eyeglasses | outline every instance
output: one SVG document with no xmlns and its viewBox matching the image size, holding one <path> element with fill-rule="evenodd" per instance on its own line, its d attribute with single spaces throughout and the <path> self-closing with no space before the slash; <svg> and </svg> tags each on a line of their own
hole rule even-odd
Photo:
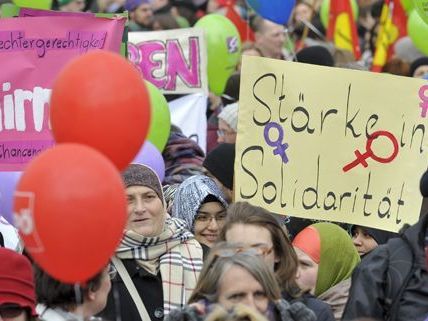
<svg viewBox="0 0 428 321">
<path fill-rule="evenodd" d="M 5 319 L 8 318 L 10 318 L 9 319 L 18 317 L 21 313 L 26 311 L 26 308 L 20 306 L 16 304 L 2 304 L 4 305 L 0 305 L 0 317 Z"/>
<path fill-rule="evenodd" d="M 257 244 L 259 245 L 255 245 L 247 247 L 240 247 L 224 249 L 218 250 L 213 254 L 219 257 L 231 257 L 235 255 L 240 253 L 248 255 L 265 256 L 266 256 L 273 252 L 273 246 L 269 247 L 263 244 Z"/>
<path fill-rule="evenodd" d="M 118 273 L 116 268 L 113 264 L 109 264 L 108 269 L 108 274 L 111 280 L 115 279 L 115 278 L 117 274 Z"/>
<path fill-rule="evenodd" d="M 197 222 L 206 223 L 210 222 L 214 219 L 216 222 L 220 222 L 221 223 L 225 221 L 227 214 L 226 212 L 222 212 L 222 213 L 215 214 L 201 213 L 197 215 L 195 219 Z"/>
</svg>

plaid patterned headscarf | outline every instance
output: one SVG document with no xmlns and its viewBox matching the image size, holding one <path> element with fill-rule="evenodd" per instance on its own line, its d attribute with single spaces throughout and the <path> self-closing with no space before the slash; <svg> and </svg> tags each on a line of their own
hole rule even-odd
<svg viewBox="0 0 428 321">
<path fill-rule="evenodd" d="M 119 247 L 116 251 L 116 256 L 121 259 L 135 259 L 142 266 L 156 275 L 159 270 L 162 278 L 164 303 L 164 313 L 168 314 L 172 309 L 183 308 L 195 287 L 203 264 L 202 257 L 202 249 L 200 245 L 194 238 L 193 234 L 186 230 L 184 222 L 176 218 L 168 218 L 165 223 L 164 230 L 159 236 L 153 237 L 145 237 L 132 231 L 126 231 Z"/>
</svg>

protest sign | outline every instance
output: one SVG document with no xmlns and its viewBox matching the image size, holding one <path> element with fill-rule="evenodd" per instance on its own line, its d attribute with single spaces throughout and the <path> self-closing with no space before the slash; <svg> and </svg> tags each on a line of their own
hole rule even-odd
<svg viewBox="0 0 428 321">
<path fill-rule="evenodd" d="M 128 35 L 128 52 L 129 58 L 141 72 L 144 78 L 153 84 L 164 93 L 174 94 L 203 93 L 207 94 L 208 90 L 207 73 L 207 59 L 206 46 L 202 30 L 195 28 L 181 29 L 150 32 L 130 32 Z"/>
<path fill-rule="evenodd" d="M 177 126 L 182 130 L 183 134 L 197 142 L 203 151 L 206 152 L 207 136 L 207 121 L 206 116 L 207 96 L 200 94 L 191 94 L 169 102 L 169 107 L 171 114 L 171 123 Z"/>
<path fill-rule="evenodd" d="M 60 16 L 69 17 L 73 16 L 78 17 L 89 17 L 106 18 L 115 19 L 119 17 L 126 19 L 128 18 L 128 12 L 120 13 L 103 13 L 81 12 L 70 12 L 64 11 L 46 10 L 30 8 L 21 8 L 17 6 L 10 4 L 5 4 L 0 7 L 1 10 L 6 9 L 6 10 L 2 12 L 2 17 L 12 17 L 16 16 L 21 17 L 37 17 Z M 123 56 L 127 58 L 127 32 L 124 32 L 122 38 L 121 50 L 120 51 Z"/>
<path fill-rule="evenodd" d="M 419 181 L 427 166 L 427 140 L 425 130 L 427 122 L 428 88 L 426 81 L 389 75 L 333 68 L 244 56 L 240 90 L 238 136 L 235 168 L 236 200 L 246 200 L 278 214 L 356 224 L 388 230 L 396 231 L 405 223 L 413 223 L 418 220 L 422 199 L 419 190 Z"/>
<path fill-rule="evenodd" d="M 91 50 L 100 49 L 119 52 L 125 23 L 125 19 L 108 19 L 85 17 L 35 17 L 33 18 L 22 18 L 0 19 L 0 67 L 1 71 L 0 80 L 0 171 L 19 171 L 37 154 L 53 145 L 53 141 L 49 120 L 49 103 L 53 81 L 65 64 L 75 57 Z"/>
</svg>

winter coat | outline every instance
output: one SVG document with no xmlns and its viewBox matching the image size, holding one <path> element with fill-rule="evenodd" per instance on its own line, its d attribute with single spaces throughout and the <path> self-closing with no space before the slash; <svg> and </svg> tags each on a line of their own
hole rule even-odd
<svg viewBox="0 0 428 321">
<path fill-rule="evenodd" d="M 160 321 L 164 319 L 163 300 L 163 296 L 162 279 L 159 272 L 158 275 L 154 275 L 148 272 L 143 268 L 139 266 L 135 260 L 127 259 L 122 261 L 132 280 L 139 294 L 152 321 Z M 116 275 L 115 279 L 112 280 L 112 288 L 109 294 L 106 307 L 99 315 L 107 320 L 115 320 L 118 312 L 122 317 L 122 321 L 139 321 L 141 318 L 137 308 L 128 290 L 119 275 Z M 120 307 L 120 311 L 116 311 L 116 307 Z M 119 300 L 119 304 L 114 300 Z M 151 320 L 143 320 L 147 321 Z"/>
<path fill-rule="evenodd" d="M 346 321 L 366 317 L 383 320 L 405 321 L 409 320 L 416 321 L 424 321 L 428 313 L 428 273 L 425 260 L 424 245 L 424 240 L 428 225 L 428 215 L 424 215 L 418 223 L 409 228 L 397 239 L 390 239 L 387 244 L 380 246 L 366 256 L 355 270 L 352 276 L 352 283 L 348 300 L 342 320 Z M 409 265 L 408 273 L 404 275 L 406 268 L 399 267 Z M 405 253 L 410 253 L 406 257 Z"/>
</svg>

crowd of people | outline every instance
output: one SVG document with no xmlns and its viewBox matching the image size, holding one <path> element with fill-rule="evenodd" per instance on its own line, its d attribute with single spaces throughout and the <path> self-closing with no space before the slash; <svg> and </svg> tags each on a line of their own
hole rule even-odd
<svg viewBox="0 0 428 321">
<path fill-rule="evenodd" d="M 229 78 L 222 97 L 211 94 L 207 100 L 207 153 L 173 124 L 164 152 L 165 176 L 162 182 L 150 167 L 140 164 L 131 164 L 121 173 L 126 193 L 128 218 L 123 238 L 108 264 L 84 284 L 67 284 L 55 279 L 34 263 L 21 245 L 12 250 L 4 247 L 13 242 L 0 233 L 0 321 L 72 321 L 76 320 L 141 321 L 157 320 L 178 321 L 222 320 L 288 321 L 428 320 L 428 216 L 423 212 L 418 223 L 394 233 L 363 226 L 323 222 L 280 216 L 246 202 L 234 202 L 234 168 L 239 106 L 240 68 L 239 63 L 236 70 Z M 255 39 L 242 44 L 242 54 L 295 61 L 332 67 L 369 70 L 372 63 L 383 0 L 358 0 L 360 15 L 356 21 L 362 58 L 356 61 L 352 53 L 338 48 L 326 41 L 324 28 L 320 18 L 320 0 L 298 0 L 288 25 L 280 25 L 256 15 L 249 8 L 245 1 L 233 1 L 234 8 L 248 24 Z M 110 13 L 129 12 L 128 32 L 142 32 L 192 27 L 201 16 L 211 13 L 224 14 L 230 0 L 53 0 L 53 9 L 72 12 L 88 11 Z M 407 36 L 398 41 L 382 72 L 402 76 L 428 79 L 428 58 L 419 52 Z M 428 182 L 422 179 L 421 194 L 428 197 Z M 77 269 L 86 262 L 76 262 Z M 0 0 L 0 4 L 10 1 Z"/>
</svg>

